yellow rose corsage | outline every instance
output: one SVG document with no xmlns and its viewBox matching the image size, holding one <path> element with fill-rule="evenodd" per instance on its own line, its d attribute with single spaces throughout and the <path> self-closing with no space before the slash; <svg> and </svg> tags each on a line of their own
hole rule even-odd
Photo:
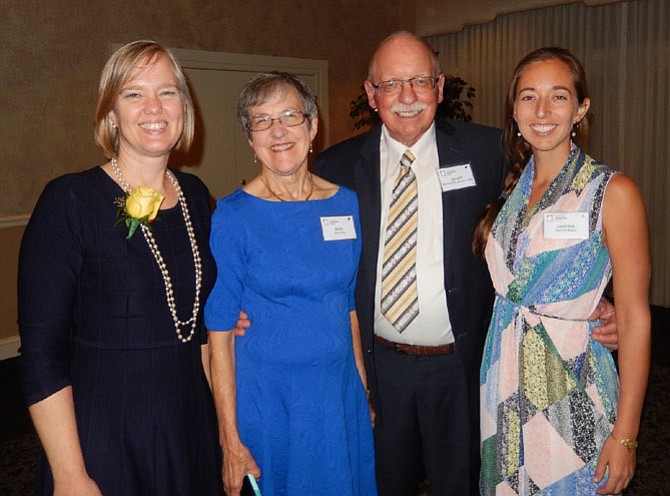
<svg viewBox="0 0 670 496">
<path fill-rule="evenodd" d="M 157 219 L 157 215 L 164 196 L 149 187 L 140 186 L 127 193 L 125 197 L 117 198 L 114 202 L 117 207 L 117 219 L 115 226 L 122 222 L 124 222 L 128 229 L 128 233 L 125 239 L 130 239 L 137 229 L 139 225 L 144 225 L 151 229 L 151 224 Z"/>
</svg>

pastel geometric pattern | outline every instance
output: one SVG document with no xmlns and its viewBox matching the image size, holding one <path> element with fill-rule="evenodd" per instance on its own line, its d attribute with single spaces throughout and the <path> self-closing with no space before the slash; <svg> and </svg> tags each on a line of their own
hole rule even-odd
<svg viewBox="0 0 670 496">
<path fill-rule="evenodd" d="M 587 319 L 597 304 L 611 276 L 611 264 L 602 237 L 602 202 L 612 171 L 594 161 L 578 148 L 573 148 L 566 164 L 535 206 L 527 208 L 534 172 L 534 161 L 530 161 L 494 223 L 487 243 L 486 258 L 497 295 L 483 357 L 480 385 L 482 416 L 482 465 L 480 488 L 483 495 L 574 495 L 595 493 L 593 477 L 599 452 L 615 421 L 618 402 L 618 378 L 611 354 L 601 345 L 590 339 L 591 324 Z M 588 239 L 545 239 L 543 229 L 544 213 L 587 212 L 589 226 Z"/>
</svg>

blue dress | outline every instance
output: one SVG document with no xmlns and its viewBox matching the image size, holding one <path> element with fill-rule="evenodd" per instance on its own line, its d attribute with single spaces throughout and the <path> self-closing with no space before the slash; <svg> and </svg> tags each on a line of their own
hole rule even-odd
<svg viewBox="0 0 670 496">
<path fill-rule="evenodd" d="M 250 450 L 262 473 L 260 484 L 263 493 L 272 496 L 295 495 L 371 496 L 376 494 L 371 422 L 364 390 L 354 360 L 349 312 L 355 308 L 353 297 L 361 246 L 357 198 L 353 192 L 342 187 L 329 199 L 294 202 L 274 202 L 261 199 L 240 190 L 218 201 L 212 220 L 211 248 L 218 268 L 217 280 L 204 311 L 207 329 L 225 331 L 234 328 L 241 308 L 248 313 L 252 325 L 246 336 L 235 339 L 238 428 L 242 441 Z M 324 240 L 321 222 L 333 216 L 346 216 L 355 230 L 355 239 Z"/>
<path fill-rule="evenodd" d="M 201 344 L 207 337 L 200 323 L 192 340 L 183 344 L 177 337 L 167 302 L 162 275 L 147 243 L 139 229 L 129 241 L 125 224 L 116 225 L 115 198 L 123 197 L 123 191 L 99 166 L 88 171 L 65 175 L 49 183 L 42 194 L 25 231 L 20 252 L 19 287 L 19 322 L 21 338 L 21 375 L 27 404 L 35 404 L 67 386 L 72 387 L 77 427 L 87 471 L 105 496 L 218 496 L 223 494 L 220 473 L 220 450 L 214 405 L 201 362 Z M 172 279 L 178 315 L 183 319 L 192 312 L 195 288 L 193 257 L 180 205 L 160 211 L 152 231 Z M 208 248 L 210 217 L 208 189 L 197 177 L 174 171 L 186 198 L 202 261 L 201 302 L 205 299 L 215 279 L 215 265 Z M 53 495 L 53 480 L 44 455 L 38 465 L 36 495 Z"/>
</svg>

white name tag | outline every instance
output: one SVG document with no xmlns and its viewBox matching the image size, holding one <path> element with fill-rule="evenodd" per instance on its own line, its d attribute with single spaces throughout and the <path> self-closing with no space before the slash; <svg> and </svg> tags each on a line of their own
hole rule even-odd
<svg viewBox="0 0 670 496">
<path fill-rule="evenodd" d="M 329 216 L 320 218 L 322 229 L 323 237 L 325 241 L 356 239 L 357 237 L 354 222 L 352 216 Z"/>
<path fill-rule="evenodd" d="M 589 217 L 587 212 L 573 212 L 571 213 L 544 213 L 544 237 L 548 239 L 588 239 L 589 235 Z"/>
<path fill-rule="evenodd" d="M 438 174 L 441 186 L 443 192 L 477 186 L 471 168 L 470 163 L 465 164 L 462 164 L 438 169 Z"/>
</svg>

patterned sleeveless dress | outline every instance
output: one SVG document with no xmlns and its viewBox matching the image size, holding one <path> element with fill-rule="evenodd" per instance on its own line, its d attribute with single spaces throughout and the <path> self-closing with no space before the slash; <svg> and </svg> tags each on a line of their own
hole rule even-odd
<svg viewBox="0 0 670 496">
<path fill-rule="evenodd" d="M 597 305 L 611 275 L 610 255 L 603 243 L 602 208 L 605 189 L 614 172 L 573 146 L 566 164 L 536 205 L 527 209 L 535 167 L 532 158 L 494 223 L 486 248 L 486 258 L 496 292 L 496 300 L 481 367 L 481 443 L 482 465 L 480 485 L 482 495 L 593 495 L 599 485 L 592 482 L 600 451 L 615 421 L 618 403 L 618 377 L 611 354 L 600 344 L 590 339 L 591 324 L 587 319 Z M 562 218 L 560 226 L 549 233 L 548 226 Z M 570 223 L 583 226 L 570 229 Z"/>
</svg>

